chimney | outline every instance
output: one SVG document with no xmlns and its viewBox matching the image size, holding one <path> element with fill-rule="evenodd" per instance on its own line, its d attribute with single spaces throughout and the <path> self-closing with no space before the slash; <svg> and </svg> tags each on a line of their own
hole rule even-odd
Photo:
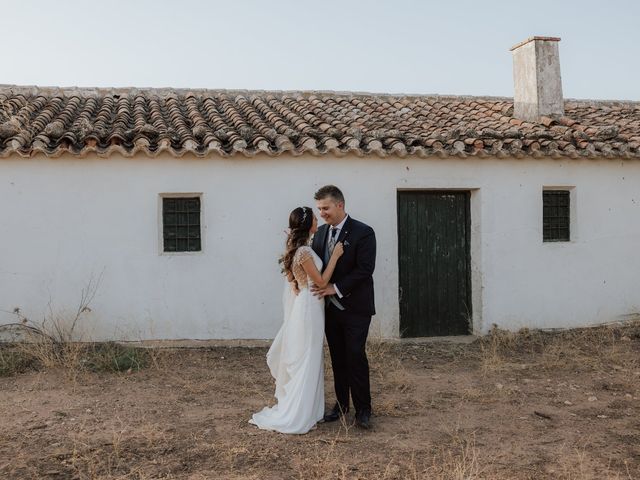
<svg viewBox="0 0 640 480">
<path fill-rule="evenodd" d="M 514 117 L 525 121 L 538 122 L 542 116 L 560 116 L 564 114 L 564 105 L 561 80 L 558 43 L 561 38 L 534 36 L 514 46 L 510 50 L 513 55 L 514 93 Z"/>
</svg>

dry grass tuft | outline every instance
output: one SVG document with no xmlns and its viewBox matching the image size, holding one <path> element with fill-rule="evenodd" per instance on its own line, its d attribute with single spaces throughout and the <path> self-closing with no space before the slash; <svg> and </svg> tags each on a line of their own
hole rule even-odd
<svg viewBox="0 0 640 480">
<path fill-rule="evenodd" d="M 467 435 L 469 436 L 456 437 L 449 447 L 440 447 L 433 459 L 431 465 L 424 469 L 419 476 L 412 477 L 415 478 L 427 478 L 437 480 L 472 480 L 486 478 L 480 464 L 480 461 L 474 434 Z"/>
<path fill-rule="evenodd" d="M 374 365 L 383 365 L 391 358 L 396 358 L 393 354 L 394 344 L 380 337 L 370 337 L 367 341 L 366 348 L 367 356 L 370 363 Z"/>
<path fill-rule="evenodd" d="M 547 370 L 566 369 L 586 369 L 604 371 L 615 369 L 637 369 L 638 361 L 627 355 L 631 340 L 640 338 L 640 321 L 632 321 L 622 324 L 605 325 L 576 329 L 547 331 L 523 329 L 517 332 L 503 330 L 494 325 L 489 334 L 478 340 L 480 365 L 484 374 L 508 370 L 521 365 L 523 359 L 533 361 L 540 368 Z"/>
<path fill-rule="evenodd" d="M 508 331 L 499 329 L 495 324 L 487 336 L 483 337 L 479 340 L 481 366 L 483 373 L 505 369 L 507 368 L 507 355 L 512 352 L 516 344 L 516 335 Z"/>
<path fill-rule="evenodd" d="M 318 479 L 337 479 L 348 478 L 349 467 L 345 464 L 341 454 L 345 447 L 345 445 L 350 443 L 349 431 L 350 427 L 345 424 L 336 432 L 335 436 L 320 441 L 317 447 L 310 451 L 294 456 L 291 463 L 294 474 L 294 478 L 298 478 L 302 480 L 311 478 Z"/>
<path fill-rule="evenodd" d="M 438 447 L 431 450 L 411 450 L 388 457 L 376 458 L 381 465 L 377 469 L 371 470 L 364 459 L 361 464 L 357 459 L 347 453 L 355 444 L 349 445 L 351 438 L 338 436 L 333 439 L 325 441 L 309 455 L 299 455 L 293 458 L 292 465 L 295 474 L 294 478 L 327 480 L 336 479 L 366 478 L 372 480 L 419 479 L 446 480 L 472 480 L 484 478 L 475 441 L 475 435 L 470 435 L 453 439 L 447 445 Z M 366 471 L 366 476 L 361 472 Z"/>
<path fill-rule="evenodd" d="M 157 365 L 156 358 L 152 350 L 129 347 L 112 342 L 97 343 L 85 341 L 77 329 L 86 315 L 91 312 L 90 305 L 97 291 L 100 281 L 91 280 L 82 291 L 79 305 L 74 314 L 70 316 L 54 312 L 50 301 L 48 312 L 39 324 L 24 316 L 20 308 L 16 308 L 11 312 L 16 318 L 16 322 L 0 325 L 0 332 L 9 336 L 10 340 L 0 344 L 0 376 L 14 375 L 30 369 L 36 370 L 55 368 L 62 368 L 70 379 L 75 380 L 81 371 L 124 371 L 139 370 L 151 361 Z"/>
<path fill-rule="evenodd" d="M 556 332 L 549 336 L 543 347 L 542 356 L 542 365 L 548 369 L 563 368 L 567 369 L 586 368 L 596 371 L 608 371 L 612 369 L 628 369 L 637 368 L 638 360 L 627 355 L 631 338 L 640 338 L 640 322 L 631 322 L 626 324 L 620 324 L 577 329 Z"/>
<path fill-rule="evenodd" d="M 36 368 L 35 357 L 23 353 L 10 345 L 0 345 L 0 377 L 9 376 L 25 372 Z"/>
<path fill-rule="evenodd" d="M 587 443 L 573 446 L 562 445 L 559 449 L 556 457 L 556 461 L 548 466 L 549 475 L 560 480 L 570 480 L 599 479 L 606 480 L 631 480 L 636 477 L 630 472 L 628 462 L 625 461 L 622 471 L 616 471 L 612 468 L 611 461 L 606 462 L 596 456 L 589 450 Z"/>
</svg>

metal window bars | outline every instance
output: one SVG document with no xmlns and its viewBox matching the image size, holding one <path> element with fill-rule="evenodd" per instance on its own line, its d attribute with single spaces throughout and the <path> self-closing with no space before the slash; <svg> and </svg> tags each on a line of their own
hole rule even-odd
<svg viewBox="0 0 640 480">
<path fill-rule="evenodd" d="M 201 230 L 200 219 L 201 201 L 199 197 L 163 197 L 162 202 L 163 236 L 163 248 L 165 252 L 188 252 L 201 251 Z"/>
</svg>

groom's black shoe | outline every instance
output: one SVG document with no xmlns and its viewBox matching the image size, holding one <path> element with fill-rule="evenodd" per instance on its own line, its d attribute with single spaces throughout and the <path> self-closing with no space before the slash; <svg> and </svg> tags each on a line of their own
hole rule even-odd
<svg viewBox="0 0 640 480">
<path fill-rule="evenodd" d="M 325 413 L 323 418 L 325 422 L 331 422 L 336 421 L 346 414 L 348 412 L 348 408 L 344 410 L 337 402 L 332 409 L 326 413 Z"/>
<path fill-rule="evenodd" d="M 355 418 L 356 425 L 359 427 L 367 430 L 371 428 L 371 424 L 370 420 L 371 414 L 369 411 L 364 410 L 356 413 Z"/>
</svg>

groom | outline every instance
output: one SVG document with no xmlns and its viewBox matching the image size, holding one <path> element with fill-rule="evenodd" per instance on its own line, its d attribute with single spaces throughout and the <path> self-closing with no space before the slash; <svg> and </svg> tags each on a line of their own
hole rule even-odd
<svg viewBox="0 0 640 480">
<path fill-rule="evenodd" d="M 340 189 L 331 184 L 319 189 L 315 194 L 316 205 L 325 224 L 318 228 L 313 240 L 312 248 L 326 266 L 337 241 L 342 243 L 345 251 L 337 264 L 329 285 L 324 288 L 312 287 L 314 295 L 325 298 L 325 331 L 331 356 L 337 404 L 323 417 L 326 422 L 335 421 L 348 412 L 351 396 L 355 410 L 356 425 L 366 429 L 370 428 L 371 402 L 368 362 L 365 349 L 371 317 L 375 314 L 373 281 L 372 276 L 375 267 L 376 245 L 375 233 L 372 228 L 352 218 L 345 213 L 345 199 Z"/>
</svg>

